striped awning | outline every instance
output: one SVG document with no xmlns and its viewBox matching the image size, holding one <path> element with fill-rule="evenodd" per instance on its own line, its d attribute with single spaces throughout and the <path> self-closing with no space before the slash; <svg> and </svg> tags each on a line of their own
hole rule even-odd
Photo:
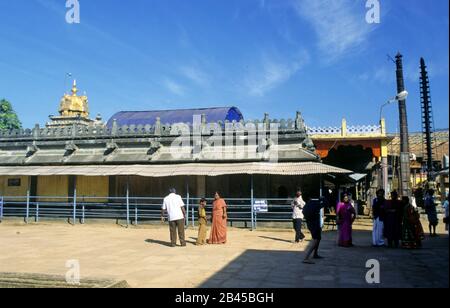
<svg viewBox="0 0 450 308">
<path fill-rule="evenodd" d="M 315 162 L 281 163 L 255 162 L 248 163 L 228 163 L 214 164 L 200 163 L 153 165 L 107 165 L 53 166 L 22 166 L 0 167 L 0 176 L 48 176 L 61 175 L 106 176 L 123 175 L 151 177 L 191 176 L 190 175 L 214 176 L 240 174 L 250 174 L 289 175 L 339 174 L 351 174 L 352 171 Z"/>
</svg>

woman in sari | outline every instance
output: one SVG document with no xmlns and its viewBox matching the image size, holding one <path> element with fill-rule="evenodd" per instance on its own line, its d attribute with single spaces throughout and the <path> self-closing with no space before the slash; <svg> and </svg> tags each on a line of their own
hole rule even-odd
<svg viewBox="0 0 450 308">
<path fill-rule="evenodd" d="M 224 200 L 220 196 L 220 195 L 217 191 L 214 197 L 212 219 L 212 226 L 208 243 L 211 244 L 225 244 L 227 240 L 227 206 Z"/>
<path fill-rule="evenodd" d="M 391 199 L 387 203 L 385 214 L 384 229 L 384 234 L 388 241 L 388 247 L 391 248 L 393 247 L 398 248 L 401 237 L 402 232 L 403 208 L 403 203 L 399 200 L 397 191 L 391 191 Z"/>
<path fill-rule="evenodd" d="M 412 249 L 421 247 L 421 242 L 424 236 L 423 229 L 420 222 L 420 215 L 410 202 L 409 197 L 403 197 L 402 201 L 404 205 L 403 224 L 402 229 L 402 247 Z"/>
<path fill-rule="evenodd" d="M 350 201 L 348 195 L 344 195 L 343 202 L 339 203 L 336 210 L 337 222 L 339 226 L 339 238 L 338 245 L 342 247 L 353 247 L 352 238 L 352 224 L 356 218 L 356 214 L 355 210 Z"/>
</svg>

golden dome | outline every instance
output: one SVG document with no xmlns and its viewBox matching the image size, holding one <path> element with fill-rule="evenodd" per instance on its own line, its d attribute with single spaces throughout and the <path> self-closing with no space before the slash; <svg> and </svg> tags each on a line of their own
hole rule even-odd
<svg viewBox="0 0 450 308">
<path fill-rule="evenodd" d="M 78 117 L 76 116 L 87 118 L 89 117 L 88 100 L 87 96 L 78 96 L 77 94 L 78 90 L 76 84 L 76 80 L 74 80 L 72 90 L 71 89 L 72 94 L 65 94 L 61 100 L 59 112 L 61 116 L 66 117 Z"/>
</svg>

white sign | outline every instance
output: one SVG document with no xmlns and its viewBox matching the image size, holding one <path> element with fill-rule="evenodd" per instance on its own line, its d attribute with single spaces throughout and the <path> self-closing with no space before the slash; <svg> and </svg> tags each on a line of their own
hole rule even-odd
<svg viewBox="0 0 450 308">
<path fill-rule="evenodd" d="M 254 208 L 255 212 L 268 212 L 268 207 L 267 200 L 254 200 Z"/>
</svg>

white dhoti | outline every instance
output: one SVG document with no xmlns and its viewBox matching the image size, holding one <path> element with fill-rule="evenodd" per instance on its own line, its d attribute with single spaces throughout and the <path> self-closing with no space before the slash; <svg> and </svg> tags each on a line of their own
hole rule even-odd
<svg viewBox="0 0 450 308">
<path fill-rule="evenodd" d="M 377 246 L 381 246 L 385 244 L 383 232 L 384 227 L 384 223 L 377 218 L 373 222 L 373 235 L 372 233 L 373 241 L 373 245 Z"/>
</svg>

